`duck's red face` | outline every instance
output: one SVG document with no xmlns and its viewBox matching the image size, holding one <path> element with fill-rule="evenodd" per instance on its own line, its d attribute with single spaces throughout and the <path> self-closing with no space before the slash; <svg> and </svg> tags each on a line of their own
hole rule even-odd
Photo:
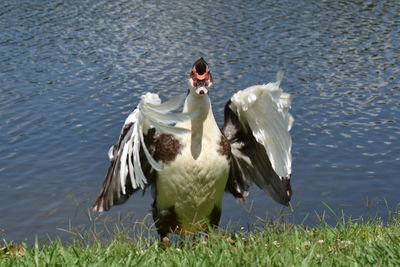
<svg viewBox="0 0 400 267">
<path fill-rule="evenodd" d="M 207 64 L 203 58 L 201 58 L 195 62 L 192 68 L 191 75 L 190 79 L 191 85 L 195 90 L 196 93 L 200 95 L 207 94 L 208 90 L 212 83 L 212 76 Z"/>
</svg>

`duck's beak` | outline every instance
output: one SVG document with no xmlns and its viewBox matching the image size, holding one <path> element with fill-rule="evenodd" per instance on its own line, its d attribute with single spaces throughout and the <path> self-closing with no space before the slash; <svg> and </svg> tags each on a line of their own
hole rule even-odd
<svg viewBox="0 0 400 267">
<path fill-rule="evenodd" d="M 196 92 L 196 94 L 200 95 L 204 95 L 208 94 L 208 88 L 207 90 L 205 80 L 201 81 L 197 81 Z"/>
</svg>

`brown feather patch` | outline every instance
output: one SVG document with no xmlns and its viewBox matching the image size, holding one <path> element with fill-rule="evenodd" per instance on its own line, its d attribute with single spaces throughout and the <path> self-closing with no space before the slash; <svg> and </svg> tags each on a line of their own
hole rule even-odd
<svg viewBox="0 0 400 267">
<path fill-rule="evenodd" d="M 158 161 L 159 160 L 160 160 L 165 163 L 166 163 L 170 162 L 174 160 L 178 154 L 180 154 L 183 147 L 178 140 L 171 135 L 169 134 L 158 134 L 160 135 L 156 136 L 155 149 L 154 159 Z"/>
<path fill-rule="evenodd" d="M 227 138 L 223 135 L 221 135 L 221 137 L 219 145 L 218 153 L 229 158 L 231 154 L 231 149 L 230 144 Z"/>
</svg>

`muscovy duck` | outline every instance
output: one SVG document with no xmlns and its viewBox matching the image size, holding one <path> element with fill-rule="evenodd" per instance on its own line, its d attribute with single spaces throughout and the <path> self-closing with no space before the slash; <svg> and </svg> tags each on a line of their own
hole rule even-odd
<svg viewBox="0 0 400 267">
<path fill-rule="evenodd" d="M 212 84 L 212 77 L 209 66 L 204 59 L 200 58 L 193 64 L 188 82 L 189 86 L 188 93 L 176 96 L 163 103 L 157 94 L 147 93 L 141 96 L 141 100 L 136 109 L 129 115 L 124 124 L 117 143 L 110 148 L 108 155 L 111 162 L 100 192 L 93 206 L 94 211 L 107 211 L 114 205 L 122 204 L 135 192 L 150 186 L 154 188 L 153 216 L 158 233 L 162 241 L 169 242 L 168 233 L 187 234 L 207 230 L 209 225 L 218 226 L 220 220 L 222 200 L 224 192 L 228 192 L 243 203 L 248 195 L 251 182 L 270 194 L 275 201 L 288 206 L 292 193 L 290 184 L 291 172 L 291 137 L 289 133 L 294 120 L 289 111 L 292 98 L 279 87 L 284 74 L 278 73 L 276 82 L 263 85 L 255 85 L 234 94 L 228 101 L 224 110 L 224 125 L 219 128 L 214 117 L 208 92 Z M 180 107 L 184 100 L 183 112 L 172 112 Z"/>
</svg>

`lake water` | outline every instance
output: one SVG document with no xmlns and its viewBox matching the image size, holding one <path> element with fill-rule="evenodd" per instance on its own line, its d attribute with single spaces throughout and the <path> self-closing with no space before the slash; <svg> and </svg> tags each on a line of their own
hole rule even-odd
<svg viewBox="0 0 400 267">
<path fill-rule="evenodd" d="M 202 55 L 209 63 L 213 71 L 214 87 L 210 94 L 217 120 L 222 124 L 224 104 L 234 92 L 252 85 L 274 81 L 277 70 L 284 71 L 285 77 L 281 87 L 294 96 L 292 111 L 295 121 L 292 131 L 293 143 L 293 212 L 283 207 L 289 222 L 314 225 L 325 210 L 328 220 L 335 221 L 325 203 L 337 213 L 353 217 L 381 216 L 385 219 L 400 204 L 400 142 L 400 1 L 112 1 L 4 1 L 0 2 L 0 238 L 17 241 L 57 237 L 66 238 L 70 235 L 57 229 L 68 229 L 69 223 L 78 227 L 90 224 L 86 214 L 100 189 L 108 164 L 108 147 L 115 142 L 125 118 L 137 105 L 140 95 L 148 91 L 157 92 L 165 97 L 187 91 L 186 80 L 192 63 Z M 244 225 L 253 224 L 259 218 L 279 216 L 282 208 L 257 188 L 253 188 L 246 206 L 238 205 L 230 195 L 225 195 L 222 218 L 222 227 L 232 221 Z M 113 208 L 108 215 L 114 217 L 130 214 L 140 221 L 150 212 L 151 196 L 138 194 L 124 205 Z"/>
</svg>

